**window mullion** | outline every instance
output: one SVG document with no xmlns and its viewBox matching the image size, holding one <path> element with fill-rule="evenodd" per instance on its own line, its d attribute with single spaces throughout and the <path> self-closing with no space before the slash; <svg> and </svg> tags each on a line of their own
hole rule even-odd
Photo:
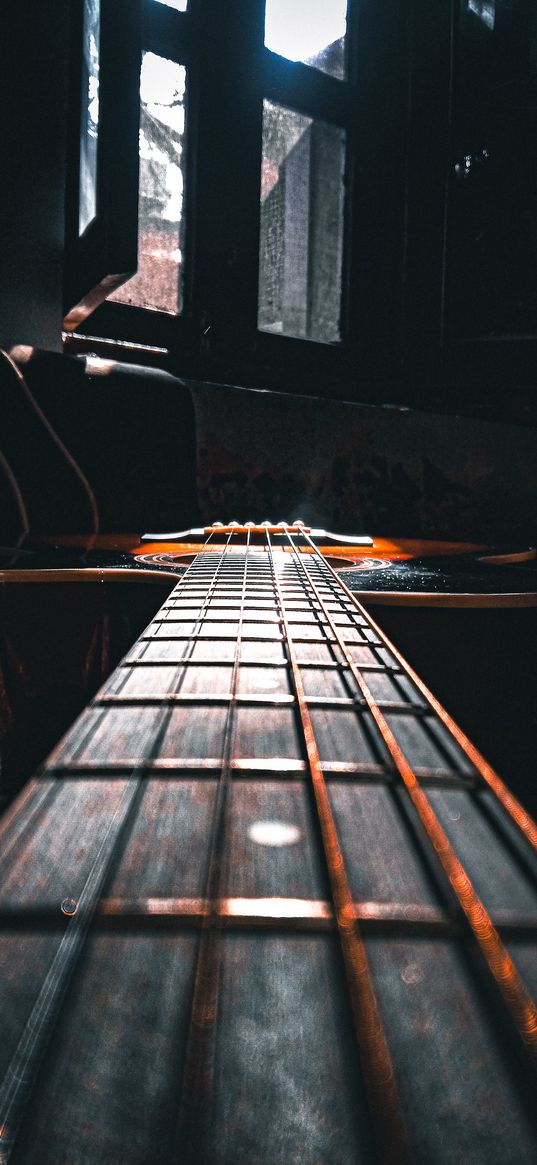
<svg viewBox="0 0 537 1165">
<path fill-rule="evenodd" d="M 195 137 L 196 199 L 196 237 L 194 243 L 195 294 L 205 358 L 210 362 L 217 360 L 251 332 L 255 318 L 259 201 L 259 147 L 261 132 L 261 69 L 263 0 L 234 0 L 233 4 L 218 0 L 191 0 L 197 48 L 198 102 Z"/>
<path fill-rule="evenodd" d="M 263 87 L 265 96 L 309 115 L 331 121 L 345 127 L 349 120 L 351 109 L 350 87 L 348 83 L 328 76 L 307 65 L 297 62 L 289 62 L 265 49 L 263 64 Z"/>
</svg>

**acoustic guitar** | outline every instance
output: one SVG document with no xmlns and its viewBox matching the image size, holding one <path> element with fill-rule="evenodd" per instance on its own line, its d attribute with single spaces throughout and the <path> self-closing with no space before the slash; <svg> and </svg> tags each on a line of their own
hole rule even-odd
<svg viewBox="0 0 537 1165">
<path fill-rule="evenodd" d="M 537 826 L 382 631 L 360 599 L 435 603 L 535 605 L 531 550 L 499 555 L 474 546 L 443 548 L 328 536 L 299 524 L 228 524 L 139 542 L 51 544 L 5 552 L 3 583 L 159 577 L 169 592 L 160 609 L 2 820 L 0 946 L 4 974 L 3 1033 L 0 1043 L 0 1160 L 47 1165 L 107 1162 L 273 1165 L 411 1162 L 533 1163 L 537 1146 L 533 1089 L 537 1059 L 537 886 Z M 459 584 L 445 584 L 448 559 Z"/>
</svg>

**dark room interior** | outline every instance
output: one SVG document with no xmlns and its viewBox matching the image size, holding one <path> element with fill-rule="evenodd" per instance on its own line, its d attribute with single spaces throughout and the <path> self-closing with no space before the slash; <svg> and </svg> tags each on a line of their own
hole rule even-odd
<svg viewBox="0 0 537 1165">
<path fill-rule="evenodd" d="M 536 1157 L 537 975 L 537 668 L 537 5 L 529 0 L 5 0 L 1 9 L 0 520 L 0 959 L 5 985 L 0 1042 L 0 1165 L 294 1165 L 529 1165 Z"/>
</svg>

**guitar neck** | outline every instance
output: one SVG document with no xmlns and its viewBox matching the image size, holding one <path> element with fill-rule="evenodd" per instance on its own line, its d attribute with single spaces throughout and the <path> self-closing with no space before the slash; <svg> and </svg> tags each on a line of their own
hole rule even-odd
<svg viewBox="0 0 537 1165">
<path fill-rule="evenodd" d="M 371 1160 L 451 1160 L 437 1128 L 422 1136 L 421 1108 L 433 1100 L 437 1056 L 452 1111 L 450 1153 L 470 1134 L 452 1036 L 461 991 L 466 997 L 465 1031 L 474 1071 L 517 1127 L 527 1128 L 524 1091 L 506 1086 L 523 1050 L 530 1064 L 537 1060 L 537 1015 L 511 942 L 537 932 L 537 902 L 528 889 L 527 865 L 537 834 L 532 821 L 314 547 L 307 531 L 265 530 L 262 541 L 231 527 L 196 557 L 160 610 L 11 811 L 4 827 L 4 885 L 0 895 L 0 916 L 28 932 L 31 951 L 11 940 L 12 972 L 29 983 L 12 997 L 13 1012 L 0 1100 L 0 1143 L 8 1157 L 17 1136 L 24 1146 L 40 1143 L 40 1161 L 89 1160 L 68 1138 L 83 1138 L 89 1112 L 99 1114 L 99 1135 L 121 1160 L 126 1109 L 136 1108 L 133 1161 L 151 1162 L 155 1139 L 169 1146 L 162 1159 L 192 1161 L 275 1160 L 275 1124 L 285 1160 L 291 1160 L 296 1136 L 294 1089 L 318 1116 L 304 1132 L 305 1160 Z M 127 1085 L 123 1066 L 112 1070 L 109 1047 L 126 1043 L 148 1068 L 154 1057 L 137 1017 L 136 989 L 145 962 L 152 1045 L 158 1045 L 158 1077 L 148 1101 L 147 1079 Z M 492 1042 L 464 952 L 470 934 L 493 1015 L 501 1011 L 506 1046 Z M 44 1150 L 41 1135 L 56 1095 L 63 1095 L 63 1143 Z M 80 1075 L 62 1094 L 76 1023 L 80 1034 Z M 425 1014 L 435 1014 L 436 1040 L 416 1059 L 418 1033 Z M 265 1079 L 272 1079 L 272 1120 L 263 1117 Z M 476 1161 L 489 1160 L 488 1139 Z M 100 999 L 98 1027 L 90 1016 Z M 248 1079 L 248 1105 L 239 1104 Z M 256 1040 L 261 1060 L 251 1065 Z"/>
</svg>

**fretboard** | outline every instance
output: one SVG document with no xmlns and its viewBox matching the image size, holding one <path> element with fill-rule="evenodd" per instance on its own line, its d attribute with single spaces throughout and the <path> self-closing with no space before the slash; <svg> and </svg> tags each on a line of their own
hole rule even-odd
<svg viewBox="0 0 537 1165">
<path fill-rule="evenodd" d="M 537 835 L 531 820 L 319 554 L 275 547 L 268 536 L 266 548 L 228 547 L 199 554 L 141 636 L 20 799 L 5 824 L 0 919 L 8 976 L 8 1023 L 0 1048 L 0 1121 L 6 1158 L 43 1165 L 94 1160 L 229 1162 L 449 1161 L 467 1159 L 532 1161 L 535 1146 L 522 1063 L 537 1060 L 537 1013 L 528 993 L 535 970 L 537 898 L 531 863 Z M 487 1091 L 487 1122 L 465 1094 L 471 1089 Z"/>
</svg>

